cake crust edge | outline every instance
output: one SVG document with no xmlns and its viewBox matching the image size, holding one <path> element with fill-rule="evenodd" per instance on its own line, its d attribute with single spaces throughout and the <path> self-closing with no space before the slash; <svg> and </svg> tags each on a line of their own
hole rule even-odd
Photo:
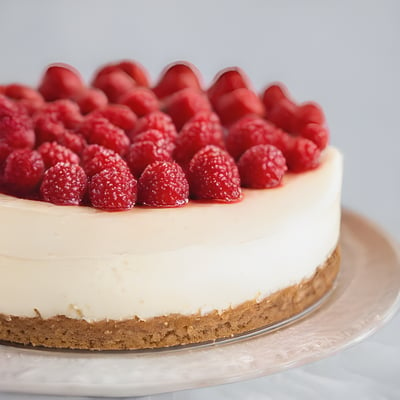
<svg viewBox="0 0 400 400">
<path fill-rule="evenodd" d="M 41 318 L 40 315 L 33 317 L 22 317 L 0 314 L 0 341 L 26 345 L 63 349 L 98 350 L 129 350 L 158 348 L 214 341 L 218 339 L 228 338 L 283 321 L 300 313 L 322 298 L 332 287 L 339 271 L 340 261 L 340 250 L 338 246 L 323 265 L 319 266 L 313 276 L 297 284 L 278 291 L 259 301 L 248 301 L 236 307 L 220 312 L 214 311 L 205 315 L 198 314 L 189 316 L 178 314 L 155 317 L 145 320 L 135 317 L 128 320 L 105 320 L 94 322 L 70 318 L 61 315 L 46 319 Z"/>
</svg>

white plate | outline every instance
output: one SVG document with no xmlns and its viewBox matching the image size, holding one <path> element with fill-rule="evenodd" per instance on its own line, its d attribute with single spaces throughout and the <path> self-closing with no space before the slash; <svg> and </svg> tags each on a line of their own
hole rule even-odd
<svg viewBox="0 0 400 400">
<path fill-rule="evenodd" d="M 0 391 L 61 395 L 98 396 L 138 396 L 208 386 L 259 377 L 317 360 L 337 352 L 367 337 L 392 317 L 400 304 L 400 260 L 395 246 L 385 234 L 367 220 L 348 211 L 343 211 L 341 242 L 343 259 L 342 268 L 334 290 L 318 309 L 292 324 L 271 332 L 218 344 L 174 350 L 137 352 L 92 353 L 49 351 L 0 345 Z"/>
</svg>

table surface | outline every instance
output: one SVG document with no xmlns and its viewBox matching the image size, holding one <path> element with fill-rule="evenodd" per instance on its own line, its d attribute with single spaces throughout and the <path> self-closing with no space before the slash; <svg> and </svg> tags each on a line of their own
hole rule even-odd
<svg viewBox="0 0 400 400">
<path fill-rule="evenodd" d="M 2 0 L 0 4 L 0 47 L 2 51 L 0 70 L 0 83 L 18 81 L 35 85 L 44 66 L 51 62 L 67 62 L 77 67 L 88 81 L 95 68 L 103 63 L 124 58 L 137 59 L 145 65 L 154 79 L 166 63 L 181 59 L 191 60 L 202 71 L 205 83 L 209 82 L 217 71 L 226 66 L 239 65 L 248 73 L 255 87 L 261 90 L 267 83 L 277 80 L 284 82 L 298 101 L 316 100 L 324 106 L 331 132 L 331 142 L 342 150 L 346 159 L 343 192 L 343 204 L 374 221 L 400 243 L 400 186 L 398 157 L 400 142 L 398 118 L 400 79 L 400 1 L 376 1 L 320 2 L 309 0 L 298 2 L 249 0 L 245 2 L 204 0 L 200 2 L 177 0 L 167 2 L 152 0 L 145 2 L 122 0 L 114 2 L 104 0 L 60 1 Z M 249 381 L 209 388 L 144 397 L 148 399 L 309 399 L 400 399 L 400 315 L 396 314 L 392 321 L 373 336 L 354 347 L 327 359 L 278 374 Z M 32 396 L 0 393 L 0 400 L 32 398 Z"/>
</svg>

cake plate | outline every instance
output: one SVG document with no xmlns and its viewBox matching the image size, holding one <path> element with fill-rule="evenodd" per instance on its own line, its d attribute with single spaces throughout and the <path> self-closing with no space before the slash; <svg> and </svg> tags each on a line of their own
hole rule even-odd
<svg viewBox="0 0 400 400">
<path fill-rule="evenodd" d="M 343 262 L 335 287 L 319 306 L 295 321 L 268 332 L 262 331 L 235 339 L 208 345 L 185 347 L 180 349 L 133 352 L 92 352 L 54 351 L 0 345 L 0 391 L 42 394 L 88 396 L 139 396 L 223 384 L 263 376 L 321 359 L 359 342 L 374 332 L 392 317 L 398 308 L 400 301 L 400 259 L 397 247 L 380 229 L 366 219 L 349 211 L 343 210 L 341 242 Z"/>
</svg>

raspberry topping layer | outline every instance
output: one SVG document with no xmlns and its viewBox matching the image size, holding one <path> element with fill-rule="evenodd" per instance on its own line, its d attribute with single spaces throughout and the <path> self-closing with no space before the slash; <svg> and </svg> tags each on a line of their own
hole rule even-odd
<svg viewBox="0 0 400 400">
<path fill-rule="evenodd" d="M 0 92 L 0 190 L 14 196 L 45 201 L 60 205 L 86 205 L 109 211 L 128 210 L 136 204 L 153 207 L 170 207 L 183 206 L 190 200 L 215 201 L 229 203 L 242 199 L 241 187 L 264 189 L 282 185 L 282 179 L 286 173 L 302 173 L 318 167 L 322 151 L 328 146 L 329 136 L 325 115 L 320 105 L 314 102 L 296 103 L 283 84 L 275 82 L 257 94 L 244 71 L 237 67 L 221 70 L 207 88 L 203 86 L 200 74 L 196 67 L 187 62 L 179 62 L 166 66 L 153 86 L 147 70 L 135 60 L 123 60 L 101 66 L 95 73 L 90 83 L 86 83 L 76 69 L 66 64 L 53 64 L 46 68 L 36 88 L 20 83 L 2 84 Z"/>
</svg>

